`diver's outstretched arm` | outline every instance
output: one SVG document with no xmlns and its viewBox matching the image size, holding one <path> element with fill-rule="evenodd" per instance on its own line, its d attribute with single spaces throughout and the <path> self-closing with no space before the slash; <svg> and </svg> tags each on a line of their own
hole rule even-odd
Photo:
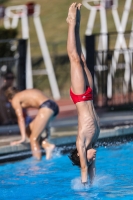
<svg viewBox="0 0 133 200">
<path fill-rule="evenodd" d="M 95 176 L 95 170 L 96 172 L 95 165 L 95 160 L 93 160 L 91 164 L 88 168 L 88 172 L 90 180 L 90 184 L 92 184 Z"/>
<path fill-rule="evenodd" d="M 84 184 L 88 182 L 88 169 L 86 155 L 87 157 L 86 153 L 86 149 L 85 146 L 84 146 L 82 141 L 80 140 L 82 139 L 77 138 L 76 145 L 78 152 L 80 161 L 81 171 L 81 182 Z"/>
</svg>

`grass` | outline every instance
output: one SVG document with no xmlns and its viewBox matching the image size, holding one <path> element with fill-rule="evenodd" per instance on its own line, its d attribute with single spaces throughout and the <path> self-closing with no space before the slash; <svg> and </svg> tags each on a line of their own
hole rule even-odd
<svg viewBox="0 0 133 200">
<path fill-rule="evenodd" d="M 46 0 L 38 0 L 37 3 L 41 5 L 41 12 L 40 16 L 46 38 L 48 44 L 60 43 L 62 41 L 66 41 L 67 37 L 67 27 L 66 18 L 69 5 L 73 2 L 70 0 L 50 0 L 52 1 Z M 88 19 L 89 14 L 89 10 L 87 10 L 83 5 L 82 7 L 82 11 L 81 32 L 81 38 L 83 42 L 84 40 L 84 36 Z M 30 37 L 32 45 L 33 44 L 38 42 L 33 22 L 32 17 L 29 17 L 30 33 Z M 111 10 L 107 10 L 107 14 L 108 30 L 109 32 L 117 30 L 115 28 L 111 12 Z M 98 33 L 100 32 L 100 28 L 99 11 L 98 13 L 95 21 L 94 32 L 94 33 Z M 21 5 L 22 4 L 20 0 L 11 0 L 4 3 L 2 3 L 6 6 L 8 6 Z M 119 7 L 118 11 L 121 19 L 125 0 L 121 0 L 121 3 L 119 3 Z M 132 17 L 132 8 L 131 6 L 131 11 L 129 17 L 129 18 L 126 29 L 129 30 L 131 29 Z M 27 0 L 23 0 L 23 4 L 27 4 Z M 21 29 L 19 29 L 19 37 L 21 37 Z M 37 52 L 33 48 L 33 53 L 36 55 Z"/>
<path fill-rule="evenodd" d="M 37 0 L 36 2 L 41 5 L 41 12 L 40 17 L 48 46 L 52 60 L 53 64 L 56 63 L 55 60 L 55 56 L 60 56 L 65 55 L 67 54 L 66 49 L 67 31 L 67 27 L 66 18 L 69 5 L 73 2 L 70 0 Z M 69 67 L 69 63 L 67 62 L 62 64 L 59 63 L 54 65 L 54 68 L 56 75 L 60 91 L 61 91 L 62 97 L 64 94 L 68 96 L 69 94 L 70 80 Z M 41 52 L 38 43 L 38 41 L 32 17 L 29 17 L 30 36 L 31 46 L 31 53 L 33 58 L 39 57 L 41 56 Z M 48 91 L 49 96 L 50 94 L 51 96 L 50 89 L 47 77 L 41 76 L 35 76 L 34 79 L 34 87 L 36 87 L 42 90 L 47 91 Z M 83 6 L 82 5 L 82 9 L 81 32 L 80 30 L 82 44 L 83 42 L 84 44 L 84 37 L 88 19 L 89 15 L 89 10 L 88 10 Z M 116 31 L 115 25 L 112 17 L 111 10 L 107 10 L 107 16 L 108 30 L 109 32 Z M 3 1 L 3 5 L 8 6 L 12 6 L 16 5 L 25 4 L 27 3 L 27 0 L 23 0 L 23 3 L 19 0 L 10 0 L 6 1 Z M 96 18 L 93 33 L 99 33 L 100 31 L 100 20 L 99 13 L 98 11 Z M 132 5 L 128 21 L 126 28 L 126 30 L 131 30 L 131 26 L 133 18 L 132 13 L 133 2 Z M 125 0 L 119 0 L 119 5 L 118 10 L 120 18 L 120 20 L 123 12 L 123 11 Z M 19 21 L 19 29 L 18 27 L 19 32 L 18 37 L 21 38 L 21 25 Z M 35 67 L 38 68 L 43 68 L 45 67 L 43 63 L 40 65 Z M 114 40 L 112 43 L 112 48 L 114 44 Z"/>
</svg>

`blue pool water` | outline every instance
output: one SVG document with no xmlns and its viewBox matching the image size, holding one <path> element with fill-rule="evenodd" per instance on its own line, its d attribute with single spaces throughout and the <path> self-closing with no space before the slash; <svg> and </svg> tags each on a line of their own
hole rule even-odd
<svg viewBox="0 0 133 200">
<path fill-rule="evenodd" d="M 67 155 L 62 155 L 58 152 L 55 152 L 53 160 L 47 161 L 44 155 L 42 160 L 38 163 L 34 158 L 30 158 L 19 162 L 11 163 L 4 164 L 0 166 L 0 200 L 17 200 L 15 199 L 24 200 L 77 200 L 111 200 L 109 199 L 118 200 L 133 200 L 133 142 L 128 143 L 119 145 L 120 146 L 100 147 L 97 149 L 96 174 L 97 174 L 94 183 L 92 187 L 83 188 L 80 181 L 80 171 L 78 167 L 72 165 Z"/>
</svg>

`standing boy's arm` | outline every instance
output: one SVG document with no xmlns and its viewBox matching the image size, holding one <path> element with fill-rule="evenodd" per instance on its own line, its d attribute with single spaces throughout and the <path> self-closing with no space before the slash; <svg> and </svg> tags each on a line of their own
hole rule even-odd
<svg viewBox="0 0 133 200">
<path fill-rule="evenodd" d="M 20 131 L 22 137 L 21 140 L 12 142 L 11 144 L 13 145 L 23 143 L 21 142 L 25 142 L 26 136 L 26 132 L 25 121 L 23 115 L 23 111 L 21 106 L 19 102 L 14 100 L 13 102 L 12 100 L 12 105 L 16 113 L 18 121 L 18 123 Z"/>
</svg>

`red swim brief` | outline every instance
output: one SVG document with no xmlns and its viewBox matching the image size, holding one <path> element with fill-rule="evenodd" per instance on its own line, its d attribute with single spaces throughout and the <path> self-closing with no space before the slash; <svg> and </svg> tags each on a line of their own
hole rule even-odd
<svg viewBox="0 0 133 200">
<path fill-rule="evenodd" d="M 84 101 L 93 100 L 93 94 L 92 89 L 88 86 L 87 86 L 86 90 L 83 94 L 77 95 L 79 94 L 74 94 L 70 88 L 70 94 L 72 101 L 73 99 L 74 104 L 76 104 L 78 102 Z"/>
</svg>

